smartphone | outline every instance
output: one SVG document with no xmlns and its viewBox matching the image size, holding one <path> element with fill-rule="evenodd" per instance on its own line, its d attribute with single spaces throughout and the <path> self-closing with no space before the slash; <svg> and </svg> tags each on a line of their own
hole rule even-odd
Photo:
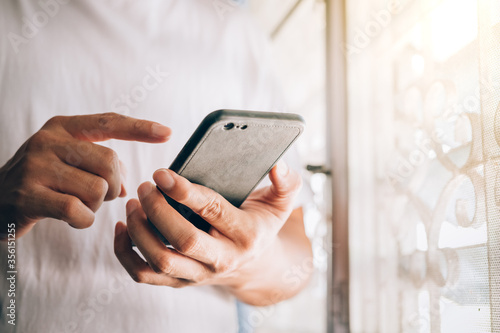
<svg viewBox="0 0 500 333">
<path fill-rule="evenodd" d="M 303 132 L 305 125 L 303 118 L 298 114 L 234 110 L 218 110 L 207 115 L 184 146 L 169 168 L 190 181 L 207 187 L 219 193 L 234 206 L 239 207 L 284 154 Z M 164 194 L 165 199 L 184 217 L 200 229 L 207 233 L 211 225 L 189 208 L 175 201 Z M 151 225 L 165 244 L 169 244 L 167 240 Z"/>
</svg>

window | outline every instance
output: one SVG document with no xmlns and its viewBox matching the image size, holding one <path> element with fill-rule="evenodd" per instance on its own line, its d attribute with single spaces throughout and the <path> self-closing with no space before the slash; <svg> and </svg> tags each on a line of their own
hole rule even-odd
<svg viewBox="0 0 500 333">
<path fill-rule="evenodd" d="M 307 290 L 295 299 L 276 306 L 274 311 L 256 331 L 262 332 L 500 332 L 500 115 L 500 2 L 496 0 L 313 0 L 269 2 L 254 0 L 249 5 L 271 37 L 289 111 L 303 114 L 308 121 L 309 131 L 302 142 L 301 151 L 305 163 L 332 166 L 332 178 L 321 174 L 310 175 L 315 194 L 316 204 L 309 217 L 310 235 L 322 243 L 315 255 L 327 253 L 327 260 L 317 261 L 315 278 Z"/>
<path fill-rule="evenodd" d="M 500 329 L 498 290 L 500 280 L 498 259 L 500 227 L 498 199 L 499 167 L 498 115 L 500 111 L 500 3 L 496 0 L 381 1 L 349 0 L 347 4 L 347 41 L 342 47 L 348 63 L 349 168 L 350 292 L 350 329 L 354 332 L 494 332 Z"/>
</svg>

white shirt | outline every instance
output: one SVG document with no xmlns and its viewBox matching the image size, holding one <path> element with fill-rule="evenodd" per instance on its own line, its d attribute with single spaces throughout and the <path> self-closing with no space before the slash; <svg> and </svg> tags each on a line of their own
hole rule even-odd
<svg viewBox="0 0 500 333">
<path fill-rule="evenodd" d="M 127 185 L 128 197 L 104 203 L 97 213 L 93 226 L 83 230 L 73 229 L 63 222 L 50 219 L 39 221 L 33 230 L 17 241 L 16 326 L 8 325 L 5 312 L 0 319 L 0 332 L 135 332 L 235 332 L 237 328 L 235 298 L 222 288 L 208 286 L 176 289 L 134 283 L 115 257 L 112 249 L 114 223 L 125 220 L 125 202 L 132 197 L 137 197 L 136 190 L 141 182 L 149 180 L 156 169 L 168 166 L 205 115 L 214 110 L 224 108 L 258 110 L 279 110 L 282 106 L 268 67 L 266 41 L 256 30 L 244 10 L 227 0 L 162 0 L 140 1 L 114 0 L 41 0 L 4 0 L 0 5 L 0 164 L 4 164 L 31 134 L 35 133 L 51 116 L 101 113 L 111 111 L 160 122 L 172 128 L 173 134 L 169 142 L 157 145 L 131 142 L 110 141 L 103 144 L 116 151 L 128 170 Z M 7 304 L 7 281 L 0 281 L 0 302 L 3 312 Z M 7 258 L 6 245 L 2 242 L 0 254 L 1 270 Z"/>
</svg>

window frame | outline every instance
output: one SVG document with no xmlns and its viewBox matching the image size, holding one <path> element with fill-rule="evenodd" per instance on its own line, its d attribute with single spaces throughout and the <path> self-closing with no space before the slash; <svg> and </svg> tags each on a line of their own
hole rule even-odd
<svg viewBox="0 0 500 333">
<path fill-rule="evenodd" d="M 349 233 L 348 226 L 349 212 L 348 143 L 348 111 L 347 98 L 346 59 L 340 46 L 345 45 L 346 37 L 346 0 L 325 0 L 326 6 L 326 97 L 327 153 L 328 169 L 332 170 L 331 177 L 331 211 L 328 217 L 329 227 L 330 251 L 331 255 L 328 273 L 327 332 L 332 333 L 338 333 L 349 332 Z"/>
</svg>

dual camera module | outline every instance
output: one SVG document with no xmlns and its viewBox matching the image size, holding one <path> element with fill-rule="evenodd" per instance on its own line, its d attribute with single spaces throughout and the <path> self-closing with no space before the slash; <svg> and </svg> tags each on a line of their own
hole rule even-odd
<svg viewBox="0 0 500 333">
<path fill-rule="evenodd" d="M 233 123 L 228 123 L 223 126 L 224 131 L 225 130 L 230 130 L 234 128 L 240 129 L 243 130 L 247 129 L 248 126 L 246 125 L 236 125 Z"/>
</svg>

